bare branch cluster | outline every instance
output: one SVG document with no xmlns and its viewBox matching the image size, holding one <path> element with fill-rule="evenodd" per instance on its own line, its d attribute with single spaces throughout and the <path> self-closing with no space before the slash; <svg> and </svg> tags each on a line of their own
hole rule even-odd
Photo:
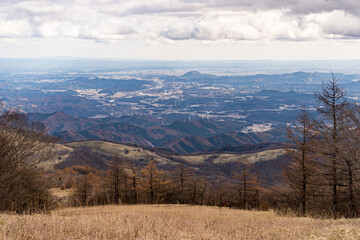
<svg viewBox="0 0 360 240">
<path fill-rule="evenodd" d="M 0 211 L 15 211 L 19 212 L 43 210 L 47 208 L 47 200 L 48 200 L 46 183 L 43 179 L 41 171 L 36 167 L 38 163 L 46 159 L 52 147 L 53 138 L 46 135 L 46 129 L 42 124 L 30 122 L 26 115 L 15 112 L 7 111 L 0 116 Z"/>
<path fill-rule="evenodd" d="M 292 144 L 292 147 L 296 150 L 288 150 L 293 160 L 291 165 L 284 169 L 283 179 L 287 187 L 283 193 L 288 204 L 295 208 L 300 209 L 301 215 L 306 215 L 309 210 L 314 211 L 323 211 L 327 210 L 331 212 L 334 218 L 341 216 L 350 217 L 357 217 L 359 213 L 359 207 L 360 199 L 357 197 L 360 190 L 359 180 L 360 154 L 360 134 L 360 109 L 358 105 L 347 101 L 345 91 L 339 85 L 333 74 L 331 81 L 323 84 L 322 91 L 315 94 L 319 104 L 318 111 L 319 115 L 316 119 L 312 119 L 304 108 L 300 110 L 297 122 L 292 127 L 288 129 L 288 137 Z"/>
</svg>

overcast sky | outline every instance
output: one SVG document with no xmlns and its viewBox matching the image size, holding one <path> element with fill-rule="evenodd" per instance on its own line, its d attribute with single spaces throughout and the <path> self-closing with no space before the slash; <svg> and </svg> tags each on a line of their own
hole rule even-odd
<svg viewBox="0 0 360 240">
<path fill-rule="evenodd" d="M 64 56 L 106 58 L 132 58 L 174 60 L 256 59 L 360 59 L 360 0 L 354 0 L 34 0 L 30 1 L 20 0 L 0 0 L 0 58 L 13 57 Z"/>
</svg>

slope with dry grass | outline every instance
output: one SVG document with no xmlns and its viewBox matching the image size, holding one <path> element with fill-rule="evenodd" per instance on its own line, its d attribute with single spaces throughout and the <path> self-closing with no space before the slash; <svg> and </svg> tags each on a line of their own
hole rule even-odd
<svg viewBox="0 0 360 240">
<path fill-rule="evenodd" d="M 71 152 L 78 148 L 86 147 L 94 152 L 110 158 L 114 157 L 116 155 L 122 159 L 127 159 L 133 162 L 137 162 L 140 159 L 153 159 L 160 165 L 168 165 L 172 166 L 178 163 L 172 160 L 175 158 L 189 164 L 201 165 L 206 164 L 211 160 L 212 163 L 220 165 L 226 163 L 247 162 L 254 163 L 260 161 L 268 161 L 276 159 L 276 158 L 285 154 L 285 149 L 275 149 L 243 154 L 239 153 L 225 153 L 209 154 L 187 155 L 177 155 L 161 156 L 155 152 L 139 147 L 132 146 L 101 141 L 86 141 L 84 142 L 74 142 L 63 145 L 58 144 L 54 150 L 51 158 L 40 166 L 48 170 L 60 163 L 67 160 Z"/>
<path fill-rule="evenodd" d="M 23 215 L 25 216 L 0 214 L 0 239 L 125 239 L 263 239 L 360 239 L 360 219 L 350 220 L 326 220 L 303 218 L 280 217 L 271 212 L 257 212 L 210 207 L 175 205 L 139 205 L 135 206 L 114 206 L 83 208 L 73 208 L 57 210 L 47 215 Z"/>
</svg>

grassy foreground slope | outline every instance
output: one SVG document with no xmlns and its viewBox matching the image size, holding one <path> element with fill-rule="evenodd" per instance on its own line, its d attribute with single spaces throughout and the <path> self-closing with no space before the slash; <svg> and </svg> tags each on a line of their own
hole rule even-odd
<svg viewBox="0 0 360 240">
<path fill-rule="evenodd" d="M 0 214 L 0 239 L 126 239 L 262 239 L 360 239 L 360 219 L 350 220 L 324 220 L 305 218 L 280 217 L 271 212 L 257 212 L 210 207 L 177 205 L 134 205 L 132 206 L 114 206 L 83 208 L 71 208 L 58 210 L 46 215 L 14 215 Z"/>
</svg>

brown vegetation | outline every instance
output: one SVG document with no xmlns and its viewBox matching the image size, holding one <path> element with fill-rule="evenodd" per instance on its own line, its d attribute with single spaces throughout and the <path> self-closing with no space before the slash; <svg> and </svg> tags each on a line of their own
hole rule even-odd
<svg viewBox="0 0 360 240">
<path fill-rule="evenodd" d="M 313 121 L 304 109 L 299 115 L 298 123 L 288 130 L 290 139 L 296 151 L 292 151 L 293 163 L 284 171 L 285 189 L 278 190 L 285 199 L 286 205 L 305 216 L 309 211 L 316 214 L 323 212 L 331 213 L 335 219 L 342 216 L 349 217 L 358 217 L 360 201 L 358 194 L 360 190 L 360 179 L 358 178 L 360 166 L 359 141 L 360 124 L 359 106 L 355 103 L 348 102 L 345 97 L 345 92 L 338 84 L 333 74 L 332 80 L 324 84 L 322 91 L 316 94 L 319 104 L 319 117 Z M 284 200 L 274 198 L 279 204 Z M 278 207 L 284 209 L 284 205 Z"/>
<path fill-rule="evenodd" d="M 47 185 L 42 172 L 37 168 L 37 164 L 44 160 L 47 157 L 50 150 L 52 139 L 45 134 L 46 130 L 43 125 L 30 122 L 25 115 L 10 111 L 3 113 L 0 117 L 0 211 L 32 212 L 37 211 L 42 211 L 48 209 L 49 197 L 47 190 Z"/>
<path fill-rule="evenodd" d="M 40 215 L 14 215 L 0 214 L 0 239 L 56 239 L 60 240 L 71 239 L 83 240 L 88 239 L 169 239 L 220 239 L 229 240 L 236 239 L 245 239 L 249 240 L 256 239 L 274 239 L 278 240 L 301 239 L 327 239 L 348 240 L 360 238 L 360 220 L 325 220 L 306 218 L 282 217 L 270 212 L 259 212 L 200 206 L 172 205 L 133 205 L 129 206 L 115 206 L 80 208 L 71 208 L 54 211 L 50 214 Z"/>
</svg>

